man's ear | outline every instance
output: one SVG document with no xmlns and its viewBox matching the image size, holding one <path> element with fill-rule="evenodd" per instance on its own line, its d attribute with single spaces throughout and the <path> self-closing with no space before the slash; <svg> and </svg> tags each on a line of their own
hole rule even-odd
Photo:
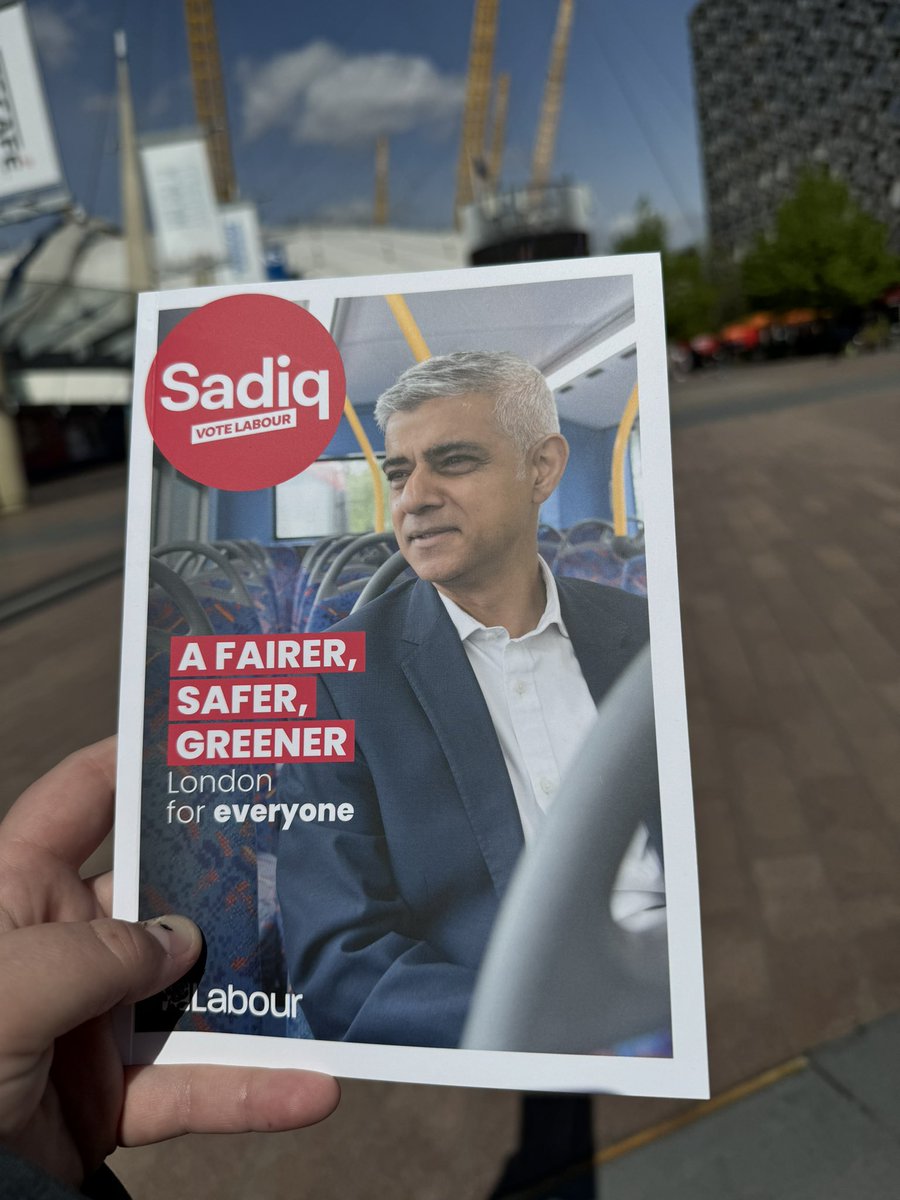
<svg viewBox="0 0 900 1200">
<path fill-rule="evenodd" d="M 564 472 L 569 454 L 569 448 L 566 439 L 560 434 L 552 434 L 545 437 L 535 444 L 529 452 L 529 464 L 534 482 L 533 491 L 533 502 L 538 505 L 543 504 L 554 491 Z"/>
</svg>

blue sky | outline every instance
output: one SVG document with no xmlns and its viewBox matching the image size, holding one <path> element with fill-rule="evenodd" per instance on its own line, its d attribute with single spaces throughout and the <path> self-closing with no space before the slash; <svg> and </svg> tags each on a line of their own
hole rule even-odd
<svg viewBox="0 0 900 1200">
<path fill-rule="evenodd" d="M 238 182 L 243 196 L 258 201 L 264 223 L 292 220 L 367 220 L 372 210 L 374 136 L 383 131 L 391 136 L 391 220 L 396 225 L 446 229 L 451 223 L 461 111 L 473 5 L 469 0 L 332 0 L 315 6 L 292 0 L 217 0 L 216 10 Z M 642 194 L 668 218 L 674 242 L 696 241 L 703 233 L 703 209 L 687 22 L 694 0 L 577 0 L 554 166 L 555 173 L 589 185 L 594 196 L 595 249 L 625 224 Z M 114 87 L 113 29 L 126 29 L 138 133 L 183 129 L 194 121 L 182 0 L 30 0 L 29 9 L 67 178 L 75 198 L 91 213 L 118 220 L 118 173 Z M 555 0 L 502 0 L 494 69 L 512 74 L 503 182 L 526 182 L 557 7 Z"/>
</svg>

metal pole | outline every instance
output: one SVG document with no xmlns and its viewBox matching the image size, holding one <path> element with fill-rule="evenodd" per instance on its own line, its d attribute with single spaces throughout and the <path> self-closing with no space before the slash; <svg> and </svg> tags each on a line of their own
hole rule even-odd
<svg viewBox="0 0 900 1200">
<path fill-rule="evenodd" d="M 7 388 L 5 366 L 0 352 L 0 514 L 10 514 L 23 510 L 27 505 L 27 485 L 22 454 L 15 421 L 7 406 Z"/>
<path fill-rule="evenodd" d="M 149 290 L 153 287 L 153 276 L 144 209 L 127 56 L 126 38 L 123 31 L 115 31 L 114 42 L 117 63 L 120 175 L 122 217 L 127 255 L 129 287 L 136 293 Z"/>
</svg>

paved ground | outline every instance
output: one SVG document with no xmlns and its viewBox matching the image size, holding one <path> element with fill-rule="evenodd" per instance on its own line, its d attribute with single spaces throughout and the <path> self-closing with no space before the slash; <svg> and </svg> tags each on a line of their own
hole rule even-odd
<svg viewBox="0 0 900 1200">
<path fill-rule="evenodd" d="M 891 354 L 850 361 L 811 361 L 705 374 L 673 390 L 673 447 L 689 713 L 696 798 L 713 1092 L 718 1093 L 866 1025 L 866 1033 L 812 1054 L 812 1066 L 602 1167 L 603 1197 L 850 1197 L 861 1200 L 895 1194 L 898 1162 L 897 1024 L 876 1019 L 900 1011 L 900 737 L 900 561 L 896 549 L 900 520 L 900 356 Z M 117 1155 L 115 1166 L 138 1198 L 188 1194 L 227 1200 L 251 1193 L 290 1198 L 389 1194 L 399 1200 L 436 1200 L 483 1195 L 515 1139 L 516 1097 L 508 1094 L 350 1082 L 337 1117 L 315 1129 L 271 1138 L 199 1139 Z M 66 750 L 113 729 L 119 593 L 114 581 L 97 585 L 0 628 L 7 795 Z M 3 594 L 29 588 L 47 568 L 114 551 L 120 528 L 121 487 L 55 486 L 32 511 L 0 523 Z M 595 1124 L 603 1148 L 661 1121 L 695 1116 L 688 1104 L 609 1097 L 595 1102 Z"/>
<path fill-rule="evenodd" d="M 807 1066 L 734 1104 L 723 1107 L 696 1122 L 596 1168 L 596 1196 L 606 1200 L 884 1200 L 897 1195 L 900 1176 L 900 1087 L 895 1066 L 900 1054 L 900 1018 L 889 1017 L 810 1054 Z"/>
</svg>

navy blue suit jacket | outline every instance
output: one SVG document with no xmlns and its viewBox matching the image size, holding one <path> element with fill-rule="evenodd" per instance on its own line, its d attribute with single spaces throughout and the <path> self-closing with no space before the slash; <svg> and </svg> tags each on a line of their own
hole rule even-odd
<svg viewBox="0 0 900 1200">
<path fill-rule="evenodd" d="M 367 663 L 365 674 L 329 674 L 318 679 L 318 718 L 355 720 L 356 754 L 354 762 L 285 767 L 279 779 L 279 800 L 351 802 L 355 814 L 348 823 L 295 823 L 279 836 L 277 877 L 289 974 L 316 1038 L 425 1046 L 457 1045 L 480 961 L 502 896 L 524 843 L 515 797 L 487 707 L 456 630 L 433 586 L 418 580 L 388 592 L 334 628 L 365 630 Z M 562 614 L 592 699 L 598 703 L 648 637 L 646 600 L 579 579 L 557 580 Z"/>
</svg>

